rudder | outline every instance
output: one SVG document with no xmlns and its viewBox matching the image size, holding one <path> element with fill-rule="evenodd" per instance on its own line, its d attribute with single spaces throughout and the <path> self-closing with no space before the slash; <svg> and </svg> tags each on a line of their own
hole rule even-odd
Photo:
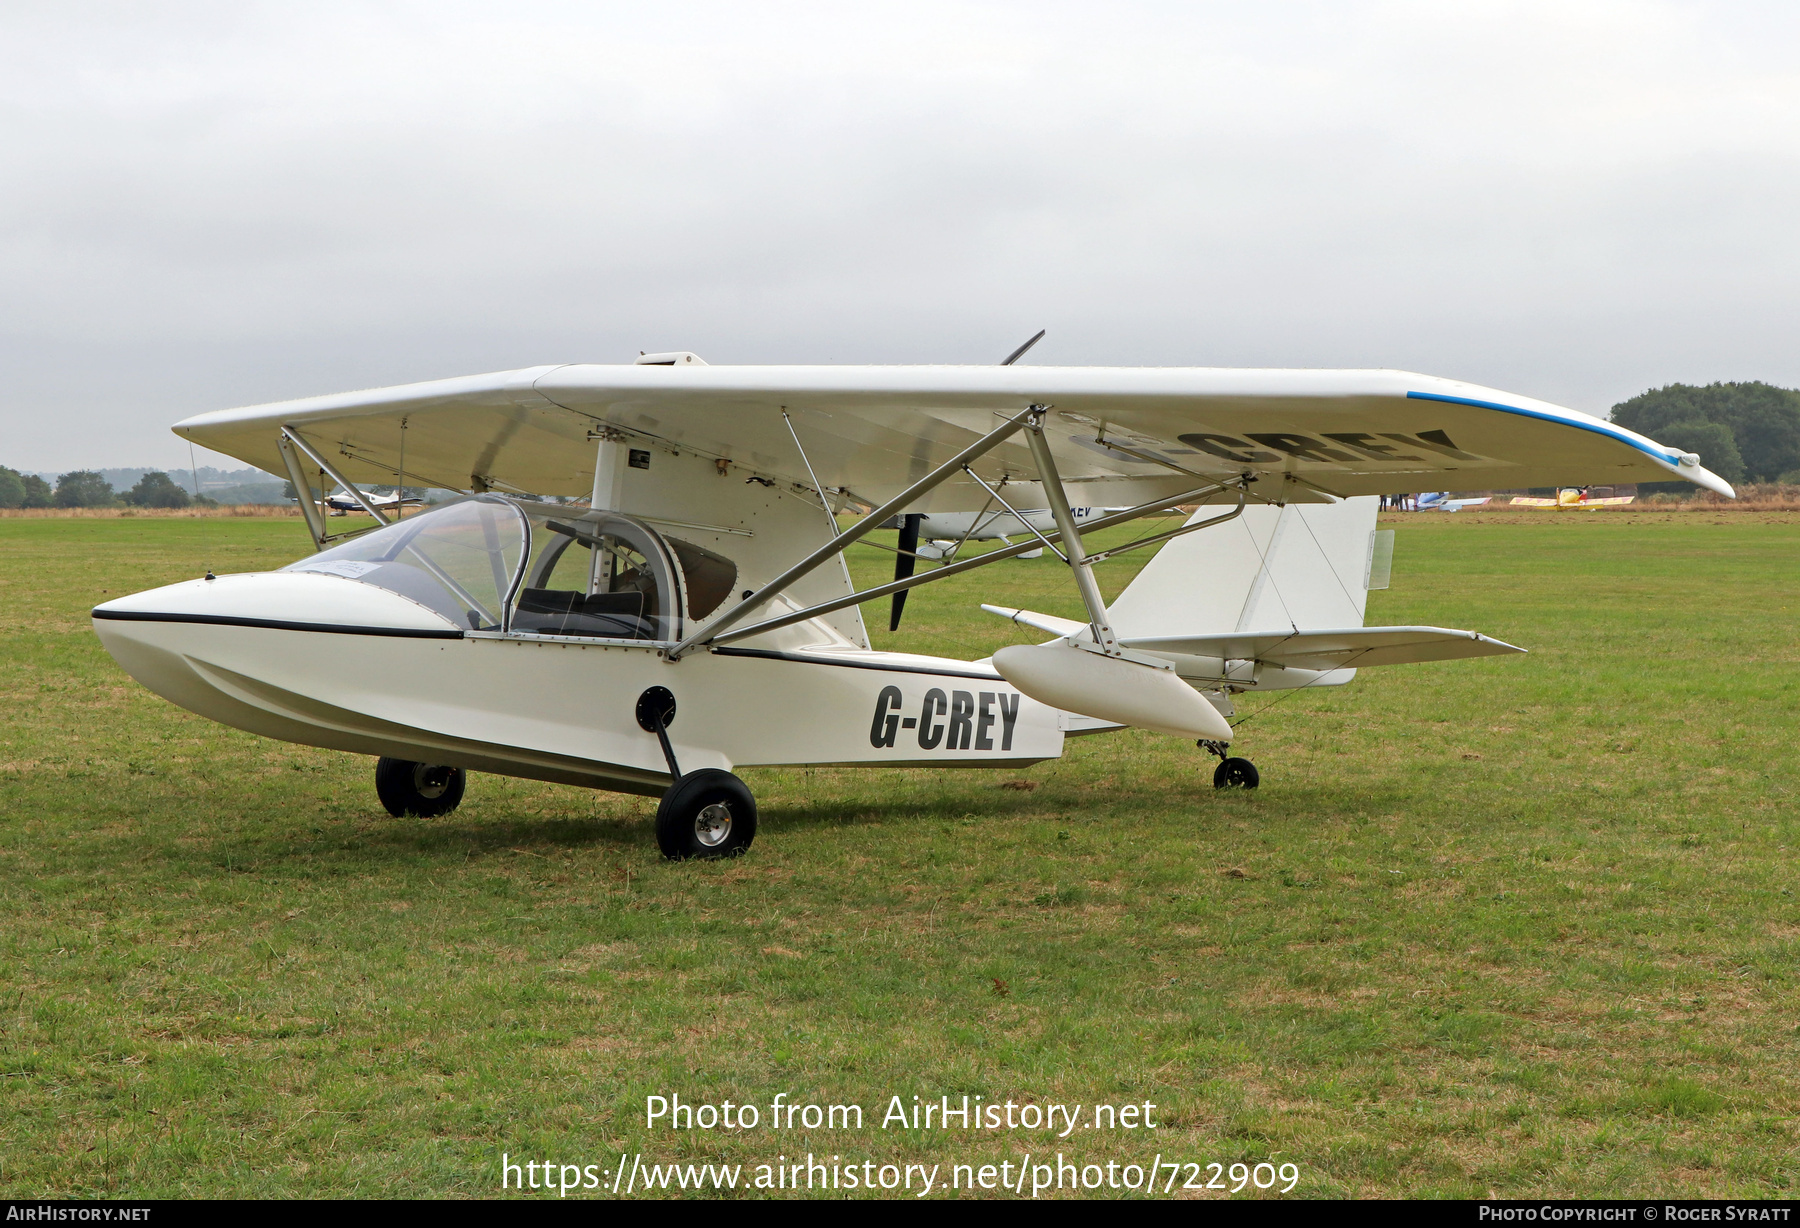
<svg viewBox="0 0 1800 1228">
<path fill-rule="evenodd" d="M 1380 499 L 1370 495 L 1328 504 L 1247 507 L 1234 521 L 1179 537 L 1164 545 L 1108 609 L 1115 632 L 1123 639 L 1246 631 L 1361 627 L 1363 623 Z M 1217 506 L 1199 509 L 1187 523 L 1218 516 Z"/>
</svg>

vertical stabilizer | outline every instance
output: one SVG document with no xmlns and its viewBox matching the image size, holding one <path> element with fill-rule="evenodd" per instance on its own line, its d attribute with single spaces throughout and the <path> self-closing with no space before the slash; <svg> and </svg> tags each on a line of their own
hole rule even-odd
<svg viewBox="0 0 1800 1228">
<path fill-rule="evenodd" d="M 1178 538 L 1165 545 L 1110 606 L 1109 615 L 1121 639 L 1248 631 L 1362 627 L 1379 501 L 1371 495 L 1328 504 L 1249 507 L 1235 520 Z M 1203 507 L 1193 519 L 1217 516 L 1217 507 Z"/>
</svg>

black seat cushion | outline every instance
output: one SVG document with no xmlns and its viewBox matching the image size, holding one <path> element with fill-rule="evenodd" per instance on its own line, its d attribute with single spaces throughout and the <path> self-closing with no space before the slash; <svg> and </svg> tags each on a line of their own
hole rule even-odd
<svg viewBox="0 0 1800 1228">
<path fill-rule="evenodd" d="M 527 588 L 521 590 L 515 607 L 513 629 L 568 635 L 588 635 L 612 638 L 654 638 L 653 621 L 642 617 L 644 594 L 640 592 L 619 592 L 587 595 L 578 591 Z"/>
</svg>

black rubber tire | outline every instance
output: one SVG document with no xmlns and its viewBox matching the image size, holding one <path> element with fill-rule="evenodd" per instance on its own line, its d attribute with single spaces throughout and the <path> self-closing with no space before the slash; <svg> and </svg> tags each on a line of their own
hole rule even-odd
<svg viewBox="0 0 1800 1228">
<path fill-rule="evenodd" d="M 379 759 L 375 773 L 376 791 L 385 809 L 394 817 L 438 817 L 453 812 L 462 800 L 466 783 L 466 772 L 461 768 L 425 764 L 383 756 Z"/>
<path fill-rule="evenodd" d="M 1259 774 L 1253 763 L 1246 759 L 1233 757 L 1222 760 L 1214 772 L 1214 786 L 1218 789 L 1233 788 L 1254 789 L 1258 787 L 1260 780 Z"/>
<path fill-rule="evenodd" d="M 663 795 L 656 817 L 656 839 L 665 857 L 671 860 L 724 858 L 744 854 L 754 839 L 758 814 L 754 798 L 747 786 L 733 774 L 719 769 L 702 769 L 683 774 Z M 706 813 L 714 806 L 724 806 L 725 815 Z M 726 825 L 722 833 L 717 825 L 722 816 Z"/>
</svg>

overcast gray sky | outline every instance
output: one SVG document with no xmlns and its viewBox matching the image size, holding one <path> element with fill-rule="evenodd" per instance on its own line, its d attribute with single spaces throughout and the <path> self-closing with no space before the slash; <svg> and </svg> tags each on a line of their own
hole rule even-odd
<svg viewBox="0 0 1800 1228">
<path fill-rule="evenodd" d="M 641 349 L 693 349 L 712 362 L 994 362 L 1040 326 L 1037 363 L 1398 367 L 1472 380 L 1592 412 L 1669 380 L 1759 379 L 1800 386 L 1800 4 L 1555 2 L 905 4 L 76 4 L 12 2 L 0 19 L 0 462 L 27 469 L 187 462 L 171 422 L 212 408 L 541 363 L 626 361 Z"/>
</svg>

